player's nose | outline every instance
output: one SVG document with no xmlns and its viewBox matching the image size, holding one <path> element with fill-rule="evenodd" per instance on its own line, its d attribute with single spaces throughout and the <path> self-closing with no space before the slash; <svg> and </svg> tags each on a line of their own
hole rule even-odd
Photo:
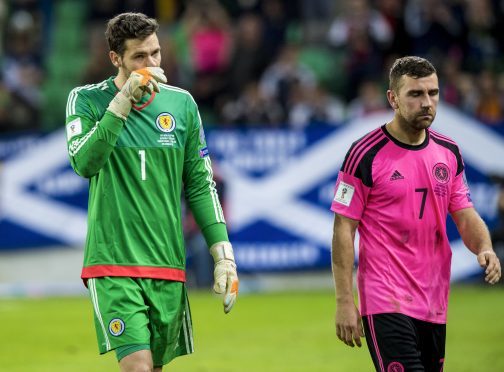
<svg viewBox="0 0 504 372">
<path fill-rule="evenodd" d="M 146 67 L 159 67 L 159 60 L 150 56 L 147 60 Z"/>
<path fill-rule="evenodd" d="M 427 95 L 423 97 L 421 103 L 422 107 L 429 108 L 427 107 L 432 107 L 433 101 L 432 103 L 432 98 L 428 95 Z"/>
</svg>

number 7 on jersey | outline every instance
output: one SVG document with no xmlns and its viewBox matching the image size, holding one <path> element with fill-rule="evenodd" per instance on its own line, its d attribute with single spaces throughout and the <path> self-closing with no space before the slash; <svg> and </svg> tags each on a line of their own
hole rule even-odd
<svg viewBox="0 0 504 372">
<path fill-rule="evenodd" d="M 422 219 L 423 217 L 426 200 L 428 189 L 426 188 L 417 188 L 416 187 L 415 192 L 418 192 L 422 193 L 422 198 L 420 210 L 419 215 L 419 219 Z"/>
</svg>

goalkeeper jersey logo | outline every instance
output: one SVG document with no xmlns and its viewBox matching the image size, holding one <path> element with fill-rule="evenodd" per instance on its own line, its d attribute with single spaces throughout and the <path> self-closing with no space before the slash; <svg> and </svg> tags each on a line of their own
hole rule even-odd
<svg viewBox="0 0 504 372">
<path fill-rule="evenodd" d="M 159 130 L 163 132 L 168 133 L 172 132 L 176 127 L 176 121 L 174 117 L 169 113 L 164 112 L 158 115 L 156 119 L 156 125 Z"/>
</svg>

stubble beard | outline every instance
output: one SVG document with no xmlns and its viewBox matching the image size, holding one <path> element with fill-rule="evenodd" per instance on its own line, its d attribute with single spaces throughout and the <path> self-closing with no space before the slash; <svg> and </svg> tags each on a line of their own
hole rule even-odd
<svg viewBox="0 0 504 372">
<path fill-rule="evenodd" d="M 435 112 L 424 113 L 416 114 L 406 119 L 403 115 L 399 115 L 400 119 L 399 121 L 401 125 L 405 130 L 415 132 L 419 132 L 429 128 L 432 124 L 435 118 L 436 114 Z M 424 115 L 430 115 L 432 118 L 419 118 Z"/>
</svg>

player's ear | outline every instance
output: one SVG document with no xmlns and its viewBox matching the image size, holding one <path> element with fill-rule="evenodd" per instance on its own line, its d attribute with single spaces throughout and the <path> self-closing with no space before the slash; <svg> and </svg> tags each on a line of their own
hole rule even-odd
<svg viewBox="0 0 504 372">
<path fill-rule="evenodd" d="M 121 67 L 122 63 L 121 58 L 118 53 L 114 52 L 115 51 L 110 51 L 109 54 L 110 59 L 113 65 L 118 68 Z"/>
<path fill-rule="evenodd" d="M 389 102 L 389 103 L 394 110 L 398 109 L 398 105 L 396 100 L 396 96 L 394 92 L 393 91 L 389 89 L 388 91 L 387 89 L 387 98 Z"/>
</svg>

